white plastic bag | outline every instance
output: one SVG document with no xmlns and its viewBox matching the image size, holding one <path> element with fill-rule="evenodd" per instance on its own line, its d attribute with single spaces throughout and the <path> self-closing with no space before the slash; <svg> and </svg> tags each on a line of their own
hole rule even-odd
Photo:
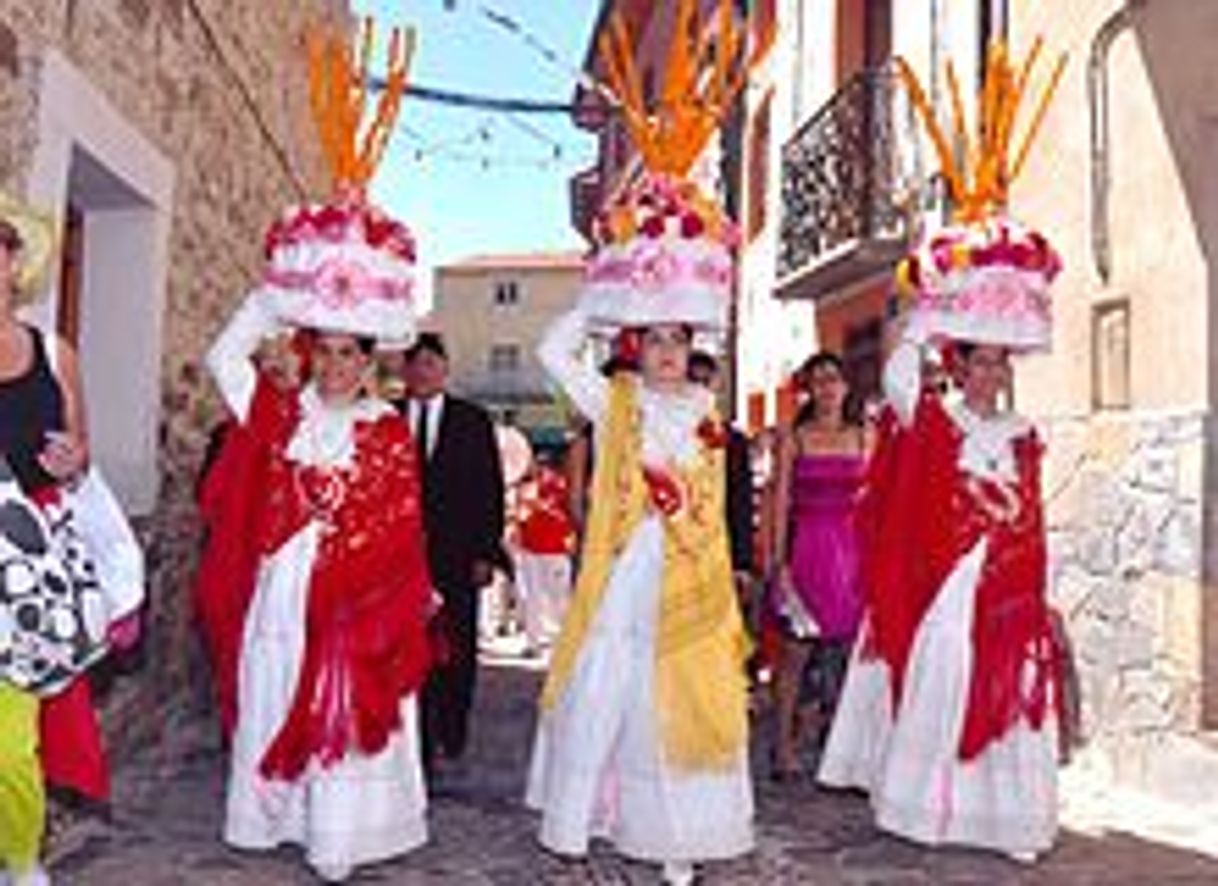
<svg viewBox="0 0 1218 886">
<path fill-rule="evenodd" d="M 78 484 L 65 493 L 67 504 L 73 513 L 76 528 L 84 540 L 95 567 L 106 603 L 110 624 L 136 612 L 142 604 L 145 596 L 145 562 L 143 552 L 126 517 L 112 491 L 97 467 L 90 467 Z"/>
</svg>

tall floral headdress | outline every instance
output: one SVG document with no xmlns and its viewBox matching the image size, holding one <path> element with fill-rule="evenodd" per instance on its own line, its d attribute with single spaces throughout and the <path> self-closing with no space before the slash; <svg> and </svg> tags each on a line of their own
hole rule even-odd
<svg viewBox="0 0 1218 886">
<path fill-rule="evenodd" d="M 1059 58 L 1016 147 L 1017 118 L 1044 42 L 1038 38 L 1021 63 L 1017 64 L 1002 41 L 992 43 L 987 54 L 984 80 L 976 99 L 975 131 L 971 136 L 957 76 L 950 60 L 945 69 L 952 112 L 951 135 L 941 126 L 916 75 L 901 58 L 897 69 L 934 146 L 953 210 L 951 224 L 926 234 L 916 248 L 897 265 L 897 292 L 913 301 L 910 325 L 927 335 L 1001 345 L 1020 350 L 1045 349 L 1051 343 L 1051 308 L 1049 286 L 1061 268 L 1061 259 L 1043 235 L 1006 215 L 1008 189 L 1023 168 L 1064 69 L 1065 55 Z"/>
<path fill-rule="evenodd" d="M 366 189 L 384 154 L 403 99 L 415 43 L 414 29 L 392 29 L 387 45 L 387 73 L 372 116 L 366 120 L 368 74 L 374 36 L 371 18 L 362 24 L 357 54 L 347 35 L 313 27 L 307 34 L 310 103 L 324 158 L 332 179 L 332 197 L 325 203 L 293 207 L 269 228 L 265 241 L 266 267 L 260 287 L 280 319 L 289 324 L 393 340 L 406 340 L 414 334 L 416 319 L 414 266 L 417 258 L 415 239 L 406 225 L 389 217 L 369 202 Z"/>
<path fill-rule="evenodd" d="M 748 73 L 768 44 L 762 39 L 749 51 L 747 26 L 738 23 L 732 0 L 719 0 L 713 26 L 699 19 L 697 0 L 676 0 L 673 28 L 656 96 L 648 96 L 634 54 L 634 41 L 620 12 L 615 12 L 598 45 L 609 91 L 618 103 L 624 123 L 642 159 L 644 174 L 605 204 L 593 225 L 594 254 L 588 263 L 581 303 L 592 322 L 611 329 L 660 323 L 681 323 L 714 329 L 725 326 L 733 273 L 733 253 L 739 234 L 717 203 L 687 177 L 747 81 Z"/>
</svg>

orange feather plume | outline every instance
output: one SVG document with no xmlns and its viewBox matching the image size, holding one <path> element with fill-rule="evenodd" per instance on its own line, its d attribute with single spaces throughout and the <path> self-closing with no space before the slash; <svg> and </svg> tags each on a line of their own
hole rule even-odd
<svg viewBox="0 0 1218 886">
<path fill-rule="evenodd" d="M 1064 53 L 1058 60 L 1042 93 L 1017 149 L 1013 149 L 1015 124 L 1031 75 L 1044 43 L 1038 37 L 1021 64 L 1016 63 L 1004 42 L 994 41 L 987 51 L 984 81 L 977 94 L 975 130 L 971 136 L 964 103 L 955 71 L 949 60 L 946 71 L 951 108 L 951 136 L 941 125 L 916 75 L 903 59 L 896 59 L 898 72 L 935 149 L 941 172 L 953 202 L 956 221 L 977 221 L 1005 206 L 1010 185 L 1022 170 L 1051 98 L 1060 82 L 1066 60 Z"/>
<path fill-rule="evenodd" d="M 374 32 L 371 18 L 366 18 L 362 24 L 357 55 L 345 34 L 312 27 L 306 34 L 309 72 L 309 95 L 312 114 L 319 133 L 323 155 L 329 167 L 335 190 L 363 192 L 383 157 L 406 89 L 409 68 L 414 52 L 416 37 L 414 29 L 392 28 L 388 44 L 385 83 L 370 120 L 365 124 L 367 86 Z"/>
<path fill-rule="evenodd" d="M 744 52 L 748 27 L 737 22 L 732 0 L 719 0 L 713 30 L 698 20 L 698 0 L 676 0 L 675 21 L 663 69 L 663 78 L 655 97 L 645 95 L 641 75 L 634 57 L 634 41 L 620 12 L 615 12 L 598 45 L 609 90 L 617 98 L 627 128 L 649 171 L 680 176 L 688 172 L 730 109 L 734 100 L 747 81 L 748 74 L 772 41 L 758 40 L 751 53 Z"/>
</svg>

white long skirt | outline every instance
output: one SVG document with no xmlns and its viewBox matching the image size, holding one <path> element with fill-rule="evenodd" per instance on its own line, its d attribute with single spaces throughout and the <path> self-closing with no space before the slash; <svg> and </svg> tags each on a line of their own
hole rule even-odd
<svg viewBox="0 0 1218 886">
<path fill-rule="evenodd" d="M 314 523 L 299 532 L 263 564 L 245 624 L 238 684 L 239 716 L 233 740 L 223 840 L 240 849 L 264 850 L 289 842 L 305 846 L 309 863 L 317 869 L 341 869 L 397 856 L 426 843 L 426 796 L 418 748 L 416 699 L 413 695 L 402 700 L 403 725 L 382 751 L 372 756 L 350 753 L 339 763 L 323 768 L 313 763 L 296 782 L 268 781 L 258 773 L 259 763 L 290 711 L 304 650 L 307 590 L 319 539 L 319 528 Z"/>
<path fill-rule="evenodd" d="M 520 550 L 516 557 L 516 582 L 523 611 L 524 630 L 530 646 L 535 648 L 548 645 L 556 634 L 564 616 L 571 589 L 571 558 L 565 554 L 539 554 Z"/>
<path fill-rule="evenodd" d="M 730 858 L 750 851 L 753 845 L 753 799 L 746 752 L 730 769 L 689 772 L 675 770 L 664 763 L 655 722 L 652 693 L 655 637 L 663 563 L 663 530 L 658 518 L 648 517 L 636 530 L 615 565 L 568 684 L 555 707 L 541 718 L 534 747 L 526 798 L 527 805 L 542 812 L 540 842 L 550 850 L 567 855 L 584 855 L 591 837 L 606 837 L 624 855 L 649 861 L 693 861 Z"/>
<path fill-rule="evenodd" d="M 972 761 L 960 761 L 957 749 L 965 718 L 972 661 L 972 630 L 975 600 L 985 553 L 984 540 L 962 559 L 945 582 L 913 641 L 899 711 L 891 718 L 888 674 L 882 662 L 860 661 L 857 647 L 819 770 L 819 780 L 826 785 L 867 790 L 880 828 L 921 843 L 969 845 L 1024 856 L 1038 854 L 1052 847 L 1057 825 L 1056 761 L 1057 725 L 1051 715 L 1038 731 L 1022 721 Z"/>
</svg>

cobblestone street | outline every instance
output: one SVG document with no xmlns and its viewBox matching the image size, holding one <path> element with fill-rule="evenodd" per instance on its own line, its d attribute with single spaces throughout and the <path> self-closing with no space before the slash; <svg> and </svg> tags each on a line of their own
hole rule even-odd
<svg viewBox="0 0 1218 886">
<path fill-rule="evenodd" d="M 1055 851 L 1039 864 L 1026 868 L 990 855 L 960 851 L 924 851 L 875 832 L 861 798 L 819 791 L 811 785 L 777 785 L 758 781 L 759 820 L 758 850 L 745 860 L 708 866 L 699 882 L 707 884 L 1064 884 L 1218 884 L 1218 860 L 1121 835 L 1094 838 L 1065 833 Z M 114 815 L 109 823 L 91 817 L 78 820 L 58 837 L 52 863 L 57 883 L 85 886 L 167 886 L 175 884 L 302 884 L 314 881 L 296 850 L 256 856 L 228 850 L 219 840 L 224 761 L 211 723 L 190 722 L 170 731 L 165 741 L 117 773 Z M 517 668 L 483 667 L 475 741 L 467 773 L 440 788 L 431 808 L 432 840 L 428 846 L 401 861 L 363 870 L 352 882 L 396 884 L 558 884 L 658 884 L 656 868 L 625 862 L 601 849 L 584 865 L 565 862 L 541 852 L 534 839 L 536 822 L 520 801 L 531 732 L 538 674 Z"/>
</svg>

